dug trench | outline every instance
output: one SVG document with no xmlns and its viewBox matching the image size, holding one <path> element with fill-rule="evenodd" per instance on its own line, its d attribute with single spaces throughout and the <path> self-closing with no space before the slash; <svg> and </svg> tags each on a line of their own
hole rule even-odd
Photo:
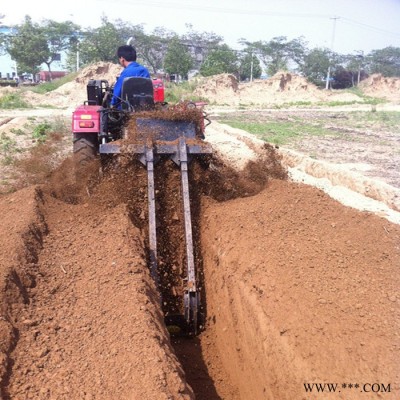
<svg viewBox="0 0 400 400">
<path fill-rule="evenodd" d="M 163 304 L 148 270 L 146 170 L 135 161 L 122 157 L 118 162 L 110 161 L 102 176 L 97 175 L 98 166 L 92 165 L 79 181 L 74 181 L 70 159 L 57 170 L 49 184 L 27 188 L 1 198 L 2 215 L 0 260 L 1 266 L 1 394 L 4 399 L 292 399 L 314 398 L 305 389 L 304 382 L 328 382 L 361 384 L 377 382 L 391 389 L 383 394 L 385 399 L 394 399 L 399 389 L 399 329 L 398 266 L 400 262 L 399 227 L 376 216 L 344 207 L 317 189 L 287 181 L 277 162 L 250 164 L 244 173 L 238 174 L 215 159 L 192 163 L 190 180 L 196 257 L 203 297 L 204 330 L 195 338 L 171 337 L 164 323 L 164 313 L 178 311 L 184 260 L 184 247 L 178 173 L 172 163 L 165 161 L 157 165 L 157 205 L 160 264 Z M 338 386 L 335 398 L 360 399 L 360 392 Z"/>
</svg>

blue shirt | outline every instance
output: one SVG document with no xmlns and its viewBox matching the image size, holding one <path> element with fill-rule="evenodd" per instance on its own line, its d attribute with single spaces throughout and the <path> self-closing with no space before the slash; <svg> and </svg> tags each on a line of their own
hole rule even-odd
<svg viewBox="0 0 400 400">
<path fill-rule="evenodd" d="M 141 65 L 136 62 L 131 62 L 122 72 L 115 84 L 113 92 L 113 97 L 111 101 L 111 105 L 115 106 L 119 104 L 121 95 L 122 88 L 122 84 L 125 78 L 132 77 L 139 77 L 150 78 L 149 71 L 145 67 Z"/>
</svg>

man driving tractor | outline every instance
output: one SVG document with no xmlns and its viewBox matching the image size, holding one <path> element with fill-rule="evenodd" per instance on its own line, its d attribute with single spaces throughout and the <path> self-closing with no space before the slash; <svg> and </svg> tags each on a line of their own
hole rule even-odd
<svg viewBox="0 0 400 400">
<path fill-rule="evenodd" d="M 139 77 L 150 78 L 150 74 L 148 70 L 143 66 L 136 62 L 137 56 L 136 50 L 133 46 L 129 45 L 122 45 L 117 50 L 117 54 L 119 62 L 124 69 L 121 74 L 118 78 L 115 84 L 113 91 L 113 96 L 111 102 L 111 107 L 119 107 L 121 102 L 122 84 L 125 78 L 132 77 Z"/>
</svg>

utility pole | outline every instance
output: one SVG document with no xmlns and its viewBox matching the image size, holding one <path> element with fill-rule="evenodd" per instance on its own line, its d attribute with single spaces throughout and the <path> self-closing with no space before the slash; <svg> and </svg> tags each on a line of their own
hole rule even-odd
<svg viewBox="0 0 400 400">
<path fill-rule="evenodd" d="M 79 52 L 79 40 L 77 41 L 76 56 L 76 70 L 78 73 L 80 65 Z"/>
<path fill-rule="evenodd" d="M 254 81 L 253 80 L 253 50 L 251 50 L 251 65 L 250 78 L 250 82 Z"/>
<path fill-rule="evenodd" d="M 331 18 L 329 18 L 334 20 L 333 24 L 333 28 L 331 42 L 331 50 L 333 53 L 334 42 L 335 38 L 336 24 L 337 19 L 341 18 L 336 16 Z M 327 74 L 326 85 L 325 90 L 329 89 L 330 79 L 331 66 L 329 65 Z"/>
<path fill-rule="evenodd" d="M 361 68 L 363 61 L 364 57 L 364 53 L 363 51 L 359 51 L 359 53 L 356 57 L 358 58 L 359 62 L 358 69 L 357 86 L 359 85 L 360 81 Z"/>
</svg>

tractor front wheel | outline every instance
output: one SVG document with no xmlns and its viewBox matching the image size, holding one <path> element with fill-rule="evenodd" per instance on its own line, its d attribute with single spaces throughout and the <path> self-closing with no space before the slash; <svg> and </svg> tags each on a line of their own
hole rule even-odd
<svg viewBox="0 0 400 400">
<path fill-rule="evenodd" d="M 84 166 L 91 162 L 91 161 L 95 159 L 98 154 L 99 145 L 98 138 L 96 134 L 74 134 L 73 145 L 74 161 L 77 166 Z"/>
</svg>

